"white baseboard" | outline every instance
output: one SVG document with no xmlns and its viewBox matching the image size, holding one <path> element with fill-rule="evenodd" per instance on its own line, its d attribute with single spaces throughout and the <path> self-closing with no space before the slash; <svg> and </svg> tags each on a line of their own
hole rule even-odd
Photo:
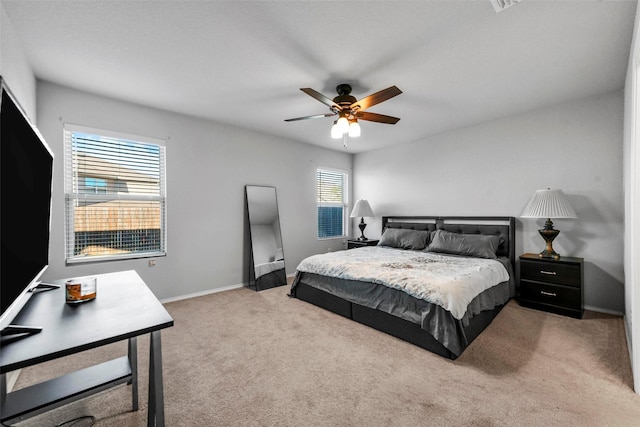
<svg viewBox="0 0 640 427">
<path fill-rule="evenodd" d="M 625 331 L 626 340 L 629 353 L 630 361 L 633 361 L 633 348 L 632 344 L 631 331 L 627 324 L 627 318 L 628 317 L 624 316 L 623 320 Z M 638 373 L 634 372 L 633 371 L 633 363 L 631 363 L 632 371 L 632 375 L 638 375 Z M 636 394 L 640 394 L 640 390 L 636 390 Z"/>
<path fill-rule="evenodd" d="M 614 310 L 606 309 L 598 307 L 585 305 L 584 308 L 586 310 L 602 313 L 607 314 L 618 316 L 624 316 L 624 313 Z"/>
<path fill-rule="evenodd" d="M 199 292 L 195 293 L 178 296 L 160 300 L 161 304 L 188 299 L 225 291 L 242 288 L 247 285 L 243 284 L 237 284 L 228 286 Z"/>
<path fill-rule="evenodd" d="M 195 293 L 172 297 L 160 300 L 161 304 L 177 301 L 198 297 L 220 292 L 238 289 L 249 285 L 245 283 L 246 284 L 237 284 L 224 287 L 199 292 Z M 286 275 L 287 279 L 291 279 L 295 278 L 295 273 Z"/>
</svg>

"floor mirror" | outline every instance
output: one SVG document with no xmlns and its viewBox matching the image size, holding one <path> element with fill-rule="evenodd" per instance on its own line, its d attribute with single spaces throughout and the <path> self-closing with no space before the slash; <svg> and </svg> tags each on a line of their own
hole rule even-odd
<svg viewBox="0 0 640 427">
<path fill-rule="evenodd" d="M 272 288 L 278 286 L 286 285 L 286 279 L 285 264 L 277 202 L 276 187 L 266 186 L 246 185 L 245 190 L 250 238 L 251 255 L 249 283 L 257 291 Z"/>
</svg>

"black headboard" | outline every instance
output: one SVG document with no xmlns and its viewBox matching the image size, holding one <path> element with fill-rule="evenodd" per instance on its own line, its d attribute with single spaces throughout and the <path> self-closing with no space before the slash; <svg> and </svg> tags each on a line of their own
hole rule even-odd
<svg viewBox="0 0 640 427">
<path fill-rule="evenodd" d="M 439 229 L 451 232 L 470 234 L 496 235 L 501 237 L 502 242 L 497 251 L 497 256 L 504 256 L 509 258 L 515 272 L 515 217 L 465 216 L 382 216 L 382 233 L 387 228 L 402 228 L 432 231 Z"/>
</svg>

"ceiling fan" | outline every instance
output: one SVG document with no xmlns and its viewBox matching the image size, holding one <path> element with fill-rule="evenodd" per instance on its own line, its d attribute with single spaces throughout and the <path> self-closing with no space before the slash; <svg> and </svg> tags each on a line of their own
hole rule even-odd
<svg viewBox="0 0 640 427">
<path fill-rule="evenodd" d="M 311 88 L 301 88 L 300 90 L 331 108 L 329 113 L 286 119 L 287 122 L 327 117 L 339 116 L 332 127 L 331 134 L 332 138 L 340 138 L 348 134 L 351 137 L 355 137 L 360 136 L 360 127 L 357 120 L 363 120 L 387 124 L 396 124 L 400 119 L 395 117 L 364 111 L 373 106 L 389 99 L 402 93 L 395 85 L 370 95 L 358 101 L 355 97 L 350 94 L 352 90 L 351 85 L 342 83 L 336 87 L 338 95 L 332 99 L 329 98 Z"/>
</svg>

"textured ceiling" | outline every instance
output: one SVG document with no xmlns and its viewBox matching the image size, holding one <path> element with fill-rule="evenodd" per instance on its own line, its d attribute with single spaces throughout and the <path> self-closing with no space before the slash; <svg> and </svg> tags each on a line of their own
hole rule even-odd
<svg viewBox="0 0 640 427">
<path fill-rule="evenodd" d="M 308 86 L 332 98 L 339 83 L 349 83 L 358 99 L 394 84 L 404 93 L 368 110 L 402 118 L 395 126 L 361 121 L 362 137 L 349 140 L 348 151 L 354 153 L 422 139 L 430 135 L 571 100 L 623 89 L 636 9 L 636 1 L 546 1 L 526 0 L 497 14 L 489 1 L 228 1 L 29 1 L 1 0 L 37 78 L 99 94 L 229 124 L 342 151 L 342 141 L 330 139 L 331 117 L 287 123 L 283 119 L 329 112 L 328 107 L 298 90 Z"/>
</svg>

